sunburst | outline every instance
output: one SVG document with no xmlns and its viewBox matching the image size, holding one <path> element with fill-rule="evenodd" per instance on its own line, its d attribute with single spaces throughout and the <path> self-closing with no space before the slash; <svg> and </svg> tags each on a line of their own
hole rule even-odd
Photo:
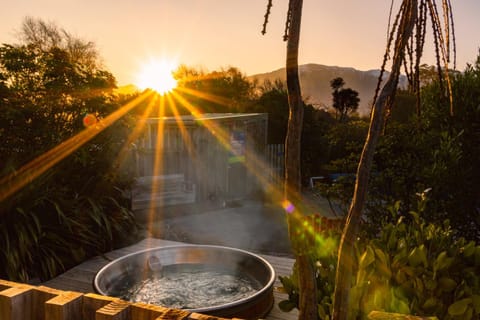
<svg viewBox="0 0 480 320">
<path fill-rule="evenodd" d="M 175 62 L 164 59 L 160 60 L 152 60 L 144 64 L 141 69 L 137 77 L 136 82 L 136 86 L 143 90 L 146 89 L 151 89 L 163 95 L 171 91 L 177 87 L 177 80 L 173 76 L 173 72 L 177 67 Z"/>
</svg>

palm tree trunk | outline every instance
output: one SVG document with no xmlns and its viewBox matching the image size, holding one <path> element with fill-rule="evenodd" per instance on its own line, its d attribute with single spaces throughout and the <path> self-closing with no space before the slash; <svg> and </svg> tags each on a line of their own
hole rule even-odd
<svg viewBox="0 0 480 320">
<path fill-rule="evenodd" d="M 289 7 L 289 18 L 290 24 L 288 29 L 287 50 L 286 64 L 289 110 L 288 131 L 287 129 L 285 160 L 285 198 L 296 204 L 301 197 L 300 151 L 304 109 L 301 93 L 298 71 L 298 52 L 303 0 L 290 0 Z M 313 263 L 309 257 L 306 248 L 301 248 L 305 243 L 300 243 L 294 238 L 299 236 L 294 232 L 300 224 L 294 214 L 289 214 L 287 219 L 288 223 L 289 235 L 295 255 L 299 278 L 299 319 L 303 320 L 308 319 L 317 319 L 317 309 L 316 286 L 315 275 Z M 296 245 L 293 243 L 299 243 L 300 248 Z"/>
<path fill-rule="evenodd" d="M 386 109 L 393 101 L 396 91 L 401 68 L 404 58 L 404 52 L 409 38 L 411 37 L 417 16 L 417 0 L 403 0 L 408 7 L 408 13 L 402 19 L 397 36 L 392 64 L 392 70 L 390 75 L 373 107 L 369 131 L 364 146 L 357 170 L 355 189 L 354 194 L 345 225 L 340 243 L 336 277 L 336 282 L 334 298 L 333 320 L 345 320 L 348 318 L 349 305 L 349 293 L 352 282 L 354 247 L 354 242 L 357 236 L 363 207 L 365 202 L 369 177 L 372 165 L 375 148 L 382 131 L 382 127 L 384 123 Z"/>
</svg>

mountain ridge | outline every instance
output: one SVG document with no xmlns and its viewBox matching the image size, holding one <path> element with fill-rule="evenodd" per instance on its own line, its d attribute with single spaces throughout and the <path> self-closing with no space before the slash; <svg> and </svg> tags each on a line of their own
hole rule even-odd
<svg viewBox="0 0 480 320">
<path fill-rule="evenodd" d="M 322 108 L 329 108 L 332 104 L 332 90 L 330 86 L 330 81 L 337 77 L 341 77 L 345 82 L 345 88 L 350 88 L 358 92 L 360 100 L 358 111 L 360 115 L 369 115 L 371 106 L 380 73 L 380 69 L 372 69 L 365 71 L 358 70 L 352 67 L 328 66 L 320 64 L 308 63 L 299 65 L 299 71 L 300 83 L 303 97 L 306 102 Z M 284 82 L 286 81 L 286 68 L 280 68 L 270 72 L 255 74 L 247 77 L 248 79 L 257 81 L 260 85 L 267 79 L 273 82 L 278 79 Z M 398 83 L 400 87 L 406 87 L 406 79 L 403 75 Z M 382 78 L 385 79 L 390 74 L 386 70 Z"/>
</svg>

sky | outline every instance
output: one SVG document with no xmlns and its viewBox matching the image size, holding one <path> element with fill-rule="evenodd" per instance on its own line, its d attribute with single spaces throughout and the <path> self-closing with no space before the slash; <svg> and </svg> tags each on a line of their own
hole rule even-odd
<svg viewBox="0 0 480 320">
<path fill-rule="evenodd" d="M 24 17 L 29 16 L 54 23 L 80 38 L 95 43 L 105 66 L 117 79 L 119 85 L 134 83 L 138 73 L 144 63 L 153 59 L 165 59 L 210 71 L 232 66 L 249 75 L 277 70 L 285 65 L 286 43 L 282 40 L 288 0 L 274 0 L 266 35 L 261 34 L 267 0 L 63 0 L 4 0 L 0 14 L 0 43 L 18 44 L 17 35 Z M 299 64 L 314 63 L 332 66 L 353 67 L 360 70 L 379 69 L 385 49 L 390 0 L 344 0 L 338 1 L 304 0 L 300 43 Z M 457 69 L 463 70 L 467 64 L 476 60 L 480 46 L 480 0 L 452 0 L 454 15 L 457 46 Z M 424 63 L 434 64 L 434 53 L 427 48 Z M 397 9 L 401 0 L 394 0 L 394 5 Z"/>
</svg>

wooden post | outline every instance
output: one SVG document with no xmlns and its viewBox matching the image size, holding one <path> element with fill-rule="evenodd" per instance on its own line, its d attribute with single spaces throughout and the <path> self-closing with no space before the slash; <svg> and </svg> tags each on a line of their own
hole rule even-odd
<svg viewBox="0 0 480 320">
<path fill-rule="evenodd" d="M 30 285 L 0 280 L 0 320 L 242 320 L 235 318 L 231 319 L 195 313 L 185 310 L 172 309 L 160 306 L 143 303 L 132 303 L 116 298 L 89 293 L 85 295 L 77 292 L 64 291 L 42 286 L 35 287 Z"/>
<path fill-rule="evenodd" d="M 108 304 L 96 311 L 95 320 L 131 320 L 130 315 L 129 309 L 130 303 L 122 300 L 117 300 Z"/>
<path fill-rule="evenodd" d="M 228 320 L 225 318 L 221 318 L 207 315 L 196 313 L 192 313 L 188 318 L 188 320 Z M 157 319 L 155 320 L 159 320 L 161 319 Z"/>
<path fill-rule="evenodd" d="M 83 294 L 76 292 L 64 292 L 63 294 L 55 297 L 45 302 L 45 319 L 52 320 L 82 320 L 82 302 Z"/>
<path fill-rule="evenodd" d="M 175 310 L 164 307 L 142 303 L 133 303 L 130 308 L 131 312 L 131 320 L 155 320 L 162 319 L 160 320 L 173 319 L 177 319 L 179 320 L 184 319 L 188 319 L 190 312 L 183 310 Z"/>
<path fill-rule="evenodd" d="M 45 302 L 55 297 L 64 293 L 63 291 L 43 286 L 38 287 L 34 288 L 33 296 L 32 313 L 34 320 L 42 320 L 46 319 L 45 316 Z"/>
<path fill-rule="evenodd" d="M 20 285 L 8 288 L 0 292 L 0 320 L 28 320 L 32 319 L 32 311 L 33 293 L 32 286 L 24 285 Z"/>
<path fill-rule="evenodd" d="M 91 320 L 95 319 L 96 313 L 97 310 L 115 301 L 120 300 L 117 298 L 109 297 L 91 293 L 83 295 L 83 306 L 82 311 L 83 319 L 87 320 Z"/>
<path fill-rule="evenodd" d="M 163 307 L 156 306 L 150 305 L 143 303 L 133 303 L 131 307 L 131 311 L 132 319 L 153 320 L 154 320 L 161 316 L 164 312 Z"/>
<path fill-rule="evenodd" d="M 373 311 L 368 314 L 368 319 L 373 320 L 438 320 L 438 318 L 434 316 L 430 317 L 416 316 L 412 315 L 395 313 L 391 313 L 380 311 Z"/>
<path fill-rule="evenodd" d="M 2 291 L 12 287 L 16 287 L 21 285 L 22 284 L 10 281 L 0 279 L 0 291 Z"/>
</svg>

